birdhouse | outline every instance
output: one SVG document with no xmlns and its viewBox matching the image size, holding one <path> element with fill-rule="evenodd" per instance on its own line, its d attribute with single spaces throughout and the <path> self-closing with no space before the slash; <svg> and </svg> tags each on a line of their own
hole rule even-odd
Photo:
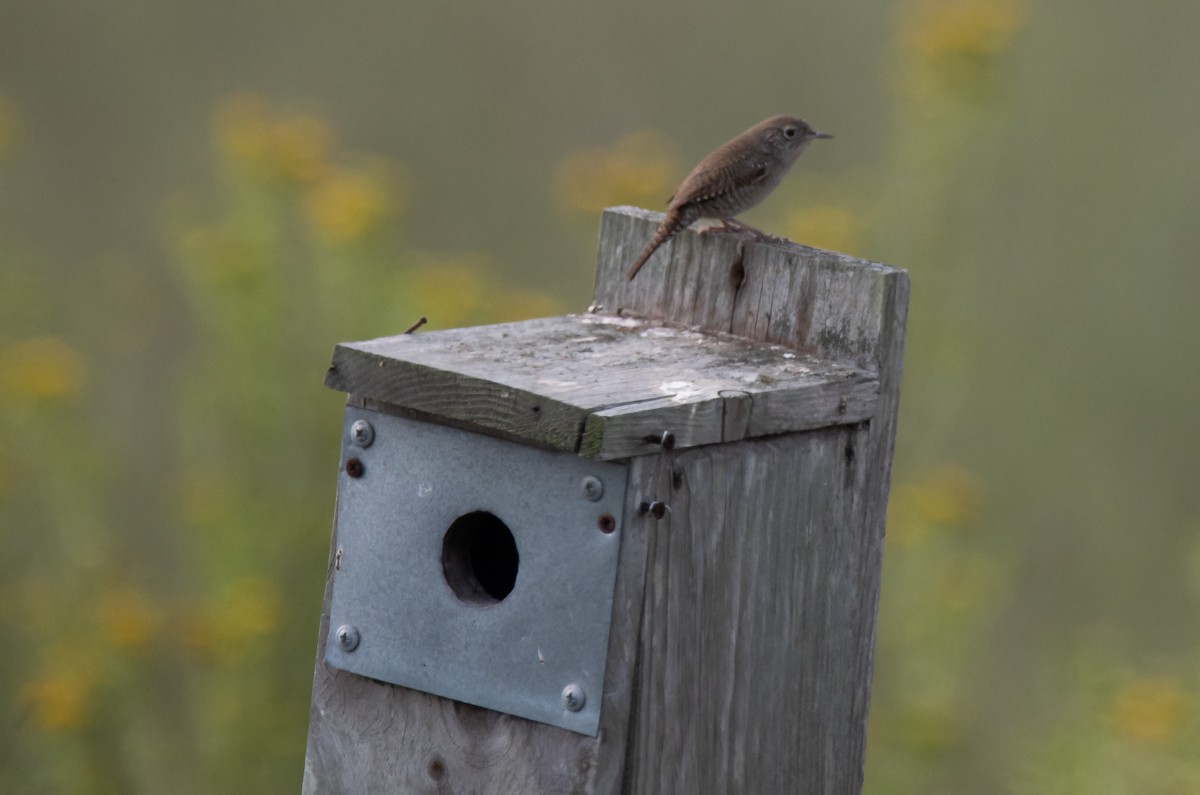
<svg viewBox="0 0 1200 795">
<path fill-rule="evenodd" d="M 587 313 L 507 324 L 404 335 L 337 345 L 325 384 L 346 393 L 334 533 L 319 637 L 304 792 L 692 793 L 705 792 L 858 792 L 861 778 L 883 532 L 908 292 L 905 272 L 807 246 L 683 232 L 632 283 L 622 273 L 650 237 L 660 215 L 618 207 L 603 215 L 594 305 Z"/>
</svg>

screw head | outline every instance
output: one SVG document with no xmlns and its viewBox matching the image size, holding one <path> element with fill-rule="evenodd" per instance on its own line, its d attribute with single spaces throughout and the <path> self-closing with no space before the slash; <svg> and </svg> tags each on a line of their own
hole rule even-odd
<svg viewBox="0 0 1200 795">
<path fill-rule="evenodd" d="M 572 683 L 563 688 L 561 697 L 564 707 L 571 712 L 578 712 L 582 710 L 586 703 L 586 694 L 578 684 Z"/>
<path fill-rule="evenodd" d="M 614 532 L 616 528 L 616 521 L 612 514 L 608 513 L 602 513 L 597 520 L 597 526 L 603 533 L 608 534 Z"/>
<path fill-rule="evenodd" d="M 604 493 L 604 483 L 596 476 L 589 475 L 584 477 L 581 483 L 581 492 L 586 499 L 593 502 L 600 500 Z"/>
<path fill-rule="evenodd" d="M 336 633 L 337 642 L 339 647 L 346 652 L 352 652 L 358 647 L 360 640 L 360 634 L 358 630 L 354 625 L 346 624 L 339 627 Z"/>
<path fill-rule="evenodd" d="M 350 437 L 353 443 L 364 449 L 371 446 L 375 438 L 375 431 L 371 423 L 366 420 L 360 419 L 353 423 L 350 430 Z"/>
<path fill-rule="evenodd" d="M 345 472 L 352 478 L 360 478 L 363 476 L 365 469 L 361 460 L 356 457 L 347 458 L 345 465 Z"/>
</svg>

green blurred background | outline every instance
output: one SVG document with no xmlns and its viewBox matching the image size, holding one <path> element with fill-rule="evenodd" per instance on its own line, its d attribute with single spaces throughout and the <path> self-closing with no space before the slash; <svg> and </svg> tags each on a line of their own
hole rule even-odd
<svg viewBox="0 0 1200 795">
<path fill-rule="evenodd" d="M 0 591 L 0 793 L 297 792 L 300 783 L 313 659 L 334 492 L 341 398 L 320 385 L 334 343 L 394 333 L 426 314 L 433 329 L 582 310 L 589 302 L 599 208 L 628 202 L 660 210 L 677 181 L 708 150 L 769 114 L 796 113 L 837 138 L 811 147 L 779 190 L 745 219 L 780 234 L 910 269 L 913 293 L 882 594 L 866 775 L 866 793 L 1200 793 L 1200 412 L 1195 298 L 1200 290 L 1200 3 L 950 0 L 562 4 L 546 2 L 114 2 L 8 0 L 0 6 Z"/>
</svg>

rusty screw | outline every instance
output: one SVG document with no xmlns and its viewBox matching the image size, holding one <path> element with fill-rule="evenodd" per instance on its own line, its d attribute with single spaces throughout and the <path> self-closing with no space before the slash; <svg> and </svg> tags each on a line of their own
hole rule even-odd
<svg viewBox="0 0 1200 795">
<path fill-rule="evenodd" d="M 353 478 L 360 478 L 363 476 L 365 469 L 361 460 L 356 457 L 347 458 L 345 465 L 345 470 L 348 475 Z"/>
<path fill-rule="evenodd" d="M 603 513 L 598 518 L 597 525 L 600 530 L 606 534 L 614 532 L 616 528 L 616 519 L 609 513 Z"/>
</svg>

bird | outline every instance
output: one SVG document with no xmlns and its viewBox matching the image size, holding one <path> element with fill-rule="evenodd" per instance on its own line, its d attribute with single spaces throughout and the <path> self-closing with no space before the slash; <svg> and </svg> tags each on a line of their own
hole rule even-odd
<svg viewBox="0 0 1200 795">
<path fill-rule="evenodd" d="M 669 199 L 666 214 L 649 243 L 628 270 L 627 277 L 630 282 L 654 252 L 675 233 L 702 217 L 719 219 L 723 230 L 749 232 L 761 238 L 768 236 L 738 221 L 734 217 L 760 203 L 781 181 L 808 143 L 816 139 L 832 139 L 833 135 L 817 131 L 801 118 L 780 115 L 766 119 L 732 139 L 705 157 L 688 175 Z"/>
</svg>

